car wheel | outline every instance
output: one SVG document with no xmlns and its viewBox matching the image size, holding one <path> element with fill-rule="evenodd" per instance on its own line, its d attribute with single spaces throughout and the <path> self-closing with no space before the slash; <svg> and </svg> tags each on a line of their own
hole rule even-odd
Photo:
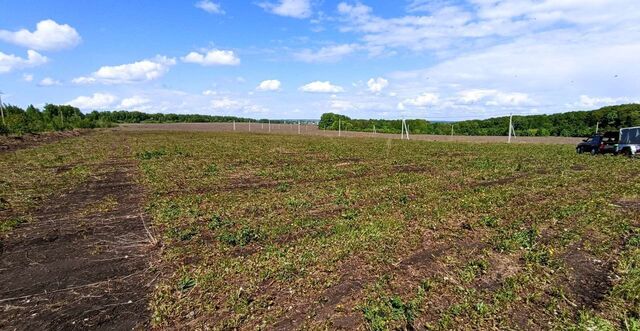
<svg viewBox="0 0 640 331">
<path fill-rule="evenodd" d="M 594 156 L 598 154 L 598 149 L 596 148 L 592 148 L 590 152 L 590 154 Z"/>
<path fill-rule="evenodd" d="M 576 151 L 578 154 L 582 154 L 584 152 L 582 147 L 578 147 L 577 149 L 576 147 Z"/>
<path fill-rule="evenodd" d="M 631 150 L 629 148 L 625 148 L 622 152 L 622 155 L 627 157 L 631 157 L 633 156 Z"/>
</svg>

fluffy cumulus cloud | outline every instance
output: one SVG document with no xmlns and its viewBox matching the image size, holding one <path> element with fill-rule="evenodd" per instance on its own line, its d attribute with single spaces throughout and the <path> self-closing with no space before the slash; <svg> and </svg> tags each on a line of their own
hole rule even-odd
<svg viewBox="0 0 640 331">
<path fill-rule="evenodd" d="M 148 59 L 128 64 L 113 66 L 103 66 L 89 76 L 78 77 L 72 80 L 74 84 L 90 84 L 94 83 L 111 84 L 123 84 L 143 82 L 157 79 L 165 75 L 176 62 L 175 59 L 164 56 L 157 56 L 152 59 Z"/>
<path fill-rule="evenodd" d="M 256 89 L 259 91 L 276 91 L 280 90 L 281 86 L 281 82 L 278 80 L 265 80 L 260 83 Z"/>
<path fill-rule="evenodd" d="M 303 86 L 298 89 L 301 91 L 311 93 L 337 93 L 344 92 L 344 89 L 340 86 L 334 85 L 329 81 L 314 81 Z"/>
<path fill-rule="evenodd" d="M 426 92 L 421 94 L 414 98 L 406 99 L 398 104 L 398 110 L 405 110 L 407 106 L 415 107 L 420 108 L 424 108 L 430 106 L 434 106 L 438 104 L 439 100 L 439 96 L 438 94 Z"/>
<path fill-rule="evenodd" d="M 38 84 L 38 86 L 45 87 L 47 87 L 61 85 L 61 82 L 50 77 L 44 77 Z"/>
<path fill-rule="evenodd" d="M 182 58 L 182 62 L 189 63 L 199 64 L 205 66 L 224 65 L 228 66 L 232 66 L 239 65 L 241 61 L 232 50 L 223 50 L 213 49 L 203 53 L 195 52 L 191 52 Z"/>
<path fill-rule="evenodd" d="M 28 82 L 32 82 L 34 78 L 33 74 L 23 74 L 22 77 L 23 81 Z"/>
<path fill-rule="evenodd" d="M 35 50 L 49 51 L 73 48 L 81 42 L 81 38 L 77 31 L 69 25 L 65 24 L 59 24 L 51 19 L 38 22 L 36 28 L 33 32 L 26 29 L 22 29 L 17 31 L 0 30 L 0 40 L 1 40 Z"/>
<path fill-rule="evenodd" d="M 205 11 L 212 14 L 225 14 L 224 10 L 222 9 L 220 4 L 218 3 L 213 2 L 209 0 L 201 0 L 196 3 L 195 6 L 196 7 Z"/>
<path fill-rule="evenodd" d="M 301 51 L 294 54 L 294 58 L 300 61 L 309 63 L 318 62 L 335 62 L 340 60 L 344 57 L 355 52 L 359 47 L 355 44 L 343 44 L 341 45 L 336 45 L 323 47 L 316 51 L 305 49 Z"/>
<path fill-rule="evenodd" d="M 68 104 L 86 111 L 91 110 L 98 110 L 107 109 L 113 106 L 117 102 L 118 98 L 112 94 L 104 93 L 95 93 L 91 96 L 80 96 L 66 103 Z"/>
<path fill-rule="evenodd" d="M 386 88 L 389 84 L 388 80 L 385 79 L 381 77 L 377 77 L 379 78 L 372 78 L 368 80 L 367 85 L 370 92 L 375 93 L 379 93 Z"/>
<path fill-rule="evenodd" d="M 120 103 L 119 108 L 128 109 L 144 110 L 148 109 L 148 106 L 151 102 L 151 100 L 145 97 L 141 96 L 133 96 L 128 98 L 124 98 Z"/>
<path fill-rule="evenodd" d="M 264 2 L 259 4 L 259 6 L 272 13 L 277 15 L 296 18 L 302 19 L 310 17 L 312 14 L 312 7 L 311 0 L 280 0 L 276 2 Z"/>
<path fill-rule="evenodd" d="M 27 58 L 23 58 L 12 54 L 6 54 L 0 51 L 0 74 L 9 72 L 20 69 L 38 66 L 46 63 L 50 60 L 46 57 L 33 50 L 27 50 Z"/>
</svg>

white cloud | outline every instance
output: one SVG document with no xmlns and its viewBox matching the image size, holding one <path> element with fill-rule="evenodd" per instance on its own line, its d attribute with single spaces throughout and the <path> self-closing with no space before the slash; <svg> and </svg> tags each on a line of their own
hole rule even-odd
<svg viewBox="0 0 640 331">
<path fill-rule="evenodd" d="M 625 97 L 618 98 L 606 97 L 592 97 L 585 95 L 580 95 L 579 102 L 575 105 L 578 107 L 585 107 L 591 109 L 599 108 L 600 107 L 619 104 L 624 103 L 640 102 L 640 99 L 635 101 Z"/>
<path fill-rule="evenodd" d="M 278 80 L 264 80 L 266 81 L 262 81 L 256 89 L 256 90 L 261 91 L 276 91 L 280 90 L 281 86 L 281 82 Z"/>
<path fill-rule="evenodd" d="M 125 64 L 116 66 L 103 66 L 89 76 L 75 78 L 71 81 L 76 84 L 90 84 L 94 83 L 111 84 L 121 84 L 134 83 L 154 80 L 160 78 L 168 72 L 170 67 L 176 64 L 175 59 L 164 56 L 157 56 L 152 59 L 148 59 L 129 64 Z"/>
<path fill-rule="evenodd" d="M 220 111 L 232 112 L 255 113 L 263 113 L 268 111 L 268 109 L 262 106 L 258 105 L 246 100 L 240 100 L 232 99 L 228 97 L 223 97 L 225 98 L 215 99 L 211 101 L 210 105 L 212 109 Z"/>
<path fill-rule="evenodd" d="M 218 92 L 213 90 L 206 90 L 201 93 L 205 96 L 214 96 L 218 94 Z"/>
<path fill-rule="evenodd" d="M 439 95 L 434 93 L 430 93 L 426 92 L 414 98 L 405 99 L 404 101 L 400 103 L 398 107 L 400 110 L 404 110 L 407 105 L 419 108 L 424 108 L 428 106 L 434 106 L 438 104 L 439 100 Z"/>
<path fill-rule="evenodd" d="M 29 82 L 33 81 L 34 77 L 32 74 L 23 74 L 22 77 L 23 81 L 28 82 Z"/>
<path fill-rule="evenodd" d="M 54 79 L 50 77 L 44 77 L 38 84 L 38 86 L 44 87 L 48 87 L 52 86 L 61 85 L 60 81 Z"/>
<path fill-rule="evenodd" d="M 38 66 L 46 63 L 50 60 L 46 57 L 33 50 L 27 50 L 27 59 L 11 54 L 6 54 L 0 51 L 0 74 L 10 72 L 16 70 L 25 68 Z"/>
<path fill-rule="evenodd" d="M 474 89 L 472 90 L 467 90 L 459 92 L 459 101 L 464 104 L 471 104 L 481 102 L 488 106 L 519 106 L 532 104 L 532 101 L 528 94 L 516 92 L 510 93 L 489 89 Z"/>
<path fill-rule="evenodd" d="M 512 1 L 494 0 L 468 0 L 463 2 L 441 1 L 413 1 L 409 6 L 410 11 L 425 11 L 425 14 L 385 18 L 373 14 L 373 9 L 361 3 L 350 4 L 343 2 L 338 5 L 338 10 L 342 17 L 343 26 L 341 30 L 345 32 L 354 32 L 362 35 L 362 39 L 370 48 L 406 48 L 414 51 L 435 50 L 446 53 L 459 49 L 466 49 L 479 45 L 496 44 L 507 38 L 524 36 L 543 31 L 582 28 L 589 30 L 596 26 L 609 28 L 620 26 L 622 22 L 633 24 L 640 19 L 640 2 L 633 0 L 562 0 L 516 0 Z"/>
<path fill-rule="evenodd" d="M 96 93 L 91 96 L 81 96 L 74 99 L 66 103 L 72 106 L 79 108 L 83 110 L 97 110 L 106 109 L 112 106 L 119 99 L 115 96 L 107 93 Z"/>
<path fill-rule="evenodd" d="M 199 64 L 204 66 L 223 65 L 239 65 L 241 61 L 232 50 L 222 50 L 214 49 L 208 51 L 205 53 L 192 52 L 183 57 L 182 56 L 182 61 L 188 63 L 192 63 Z"/>
<path fill-rule="evenodd" d="M 209 0 L 201 0 L 196 3 L 195 6 L 196 7 L 205 11 L 212 14 L 225 14 L 224 10 L 222 10 L 221 5 L 218 3 L 213 2 Z"/>
<path fill-rule="evenodd" d="M 289 17 L 297 18 L 301 19 L 310 17 L 312 15 L 312 11 L 311 0 L 279 0 L 277 3 L 267 2 L 259 4 L 259 6 L 272 13 L 277 15 Z"/>
<path fill-rule="evenodd" d="M 334 85 L 328 81 L 315 81 L 300 87 L 300 91 L 312 93 L 339 93 L 345 90 L 340 86 Z"/>
<path fill-rule="evenodd" d="M 126 98 L 122 100 L 119 107 L 122 108 L 127 109 L 131 109 L 144 110 L 149 108 L 145 105 L 151 104 L 151 100 L 145 97 L 139 96 L 131 96 L 133 97 Z"/>
<path fill-rule="evenodd" d="M 379 78 L 372 78 L 367 82 L 367 86 L 368 86 L 370 92 L 375 93 L 379 93 L 389 85 L 388 80 L 385 79 L 381 77 L 377 77 Z"/>
<path fill-rule="evenodd" d="M 341 45 L 338 45 L 323 47 L 317 51 L 313 51 L 308 49 L 303 50 L 294 54 L 294 58 L 300 61 L 311 63 L 316 62 L 335 62 L 340 60 L 345 56 L 355 52 L 359 47 L 355 44 L 345 44 Z"/>
<path fill-rule="evenodd" d="M 72 27 L 66 24 L 59 24 L 51 19 L 39 21 L 36 26 L 36 30 L 32 32 L 28 30 L 24 29 L 15 32 L 4 30 L 0 30 L 0 39 L 11 43 L 32 49 L 49 51 L 72 48 L 81 43 L 81 38 L 77 31 Z"/>
<path fill-rule="evenodd" d="M 343 100 L 335 99 L 330 101 L 330 108 L 337 111 L 347 111 L 356 109 L 355 105 L 351 102 L 347 100 Z"/>
</svg>

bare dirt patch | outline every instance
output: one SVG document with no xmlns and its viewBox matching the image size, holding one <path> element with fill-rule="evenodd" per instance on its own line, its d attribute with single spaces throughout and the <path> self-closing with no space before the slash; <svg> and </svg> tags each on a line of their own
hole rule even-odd
<svg viewBox="0 0 640 331">
<path fill-rule="evenodd" d="M 155 275 L 150 266 L 150 259 L 155 247 L 145 228 L 143 209 L 144 191 L 136 181 L 136 164 L 117 160 L 102 166 L 92 178 L 73 190 L 44 202 L 42 207 L 33 213 L 33 220 L 3 239 L 5 245 L 0 257 L 0 303 L 2 311 L 0 318 L 0 329 L 11 330 L 131 329 L 144 328 L 150 318 L 147 309 L 149 291 Z M 105 197 L 113 197 L 109 208 L 100 207 Z"/>
<path fill-rule="evenodd" d="M 79 136 L 83 134 L 87 134 L 90 130 L 75 130 L 71 131 L 54 132 L 27 134 L 20 136 L 0 136 L 0 152 L 9 152 L 27 148 L 55 142 L 66 138 Z"/>
<path fill-rule="evenodd" d="M 621 200 L 616 202 L 616 205 L 622 207 L 622 208 L 634 211 L 640 211 L 640 200 Z"/>
<path fill-rule="evenodd" d="M 565 288 L 572 305 L 583 308 L 595 308 L 604 298 L 612 286 L 612 282 L 609 276 L 611 273 L 611 267 L 606 263 L 595 258 L 595 257 L 581 249 L 569 249 L 568 253 L 564 255 L 563 259 L 566 267 L 567 279 L 565 279 Z"/>
</svg>

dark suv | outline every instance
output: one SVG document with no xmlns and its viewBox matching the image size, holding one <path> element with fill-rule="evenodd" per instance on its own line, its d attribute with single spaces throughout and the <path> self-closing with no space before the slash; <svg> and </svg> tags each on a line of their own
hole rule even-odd
<svg viewBox="0 0 640 331">
<path fill-rule="evenodd" d="M 603 134 L 596 134 L 591 137 L 586 139 L 582 142 L 578 144 L 576 148 L 576 152 L 580 154 L 583 153 L 591 153 L 592 155 L 601 154 L 605 154 L 609 153 L 613 154 L 617 154 L 617 147 L 619 136 L 618 132 L 607 132 Z"/>
</svg>

